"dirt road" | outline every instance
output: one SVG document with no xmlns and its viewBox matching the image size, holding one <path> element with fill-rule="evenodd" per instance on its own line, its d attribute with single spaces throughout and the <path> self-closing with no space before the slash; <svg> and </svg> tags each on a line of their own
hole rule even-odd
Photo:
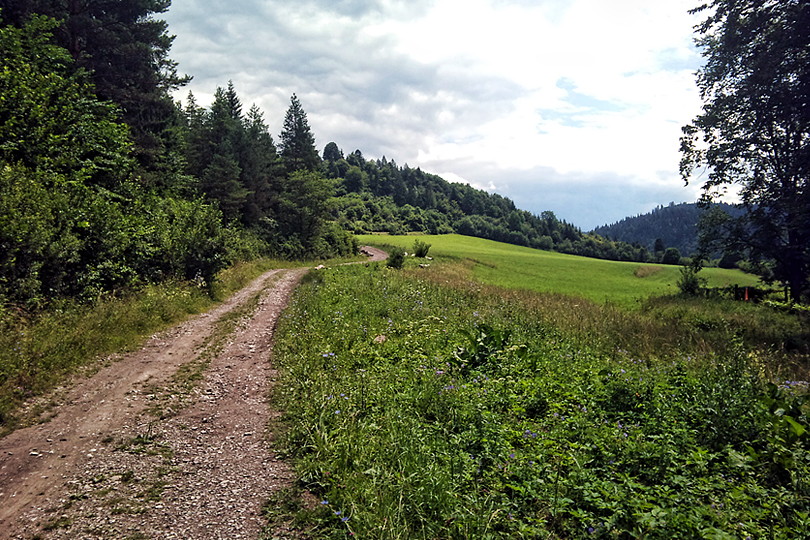
<svg viewBox="0 0 810 540">
<path fill-rule="evenodd" d="M 273 331 L 279 315 L 306 269 L 270 271 L 217 307 L 151 339 L 139 350 L 125 355 L 66 392 L 50 421 L 14 432 L 0 440 L 0 538 L 134 539 L 139 538 L 226 539 L 256 538 L 263 526 L 261 507 L 272 490 L 289 484 L 293 476 L 287 464 L 276 458 L 268 422 L 278 414 L 267 401 L 276 373 L 269 361 Z M 374 261 L 385 258 L 384 252 L 364 247 Z"/>
</svg>

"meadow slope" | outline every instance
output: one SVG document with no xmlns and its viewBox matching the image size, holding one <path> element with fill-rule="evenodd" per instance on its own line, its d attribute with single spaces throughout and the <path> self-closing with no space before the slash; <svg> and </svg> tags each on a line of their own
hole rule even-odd
<svg viewBox="0 0 810 540">
<path fill-rule="evenodd" d="M 398 246 L 411 251 L 415 238 L 431 244 L 430 255 L 439 259 L 458 259 L 472 261 L 472 277 L 481 282 L 512 289 L 526 289 L 542 292 L 553 292 L 586 298 L 598 302 L 611 302 L 627 307 L 636 306 L 647 297 L 678 293 L 677 284 L 680 273 L 680 266 L 610 261 L 576 256 L 546 251 L 454 234 L 415 236 L 363 235 L 357 237 L 360 243 L 381 246 Z M 706 267 L 701 273 L 711 287 L 722 287 L 734 285 L 753 286 L 759 284 L 758 278 L 740 271 Z"/>
</svg>

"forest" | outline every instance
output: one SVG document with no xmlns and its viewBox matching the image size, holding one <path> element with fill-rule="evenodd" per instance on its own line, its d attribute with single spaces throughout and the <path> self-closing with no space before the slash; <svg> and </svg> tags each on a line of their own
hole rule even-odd
<svg viewBox="0 0 810 540">
<path fill-rule="evenodd" d="M 595 228 L 592 232 L 603 237 L 622 242 L 639 243 L 655 254 L 662 252 L 667 248 L 675 248 L 683 256 L 692 256 L 699 251 L 701 224 L 715 212 L 720 211 L 732 216 L 739 217 L 743 213 L 738 207 L 725 203 L 716 203 L 709 208 L 702 206 L 697 203 L 684 203 L 676 204 L 672 202 L 665 206 L 661 205 L 647 213 L 625 218 L 617 222 Z M 713 253 L 717 257 L 721 257 L 723 253 Z"/>
</svg>

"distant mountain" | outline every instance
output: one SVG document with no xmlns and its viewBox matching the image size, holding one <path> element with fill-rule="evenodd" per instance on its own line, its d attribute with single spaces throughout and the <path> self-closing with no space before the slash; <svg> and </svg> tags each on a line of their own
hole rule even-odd
<svg viewBox="0 0 810 540">
<path fill-rule="evenodd" d="M 592 231 L 596 234 L 617 241 L 639 244 L 654 252 L 656 240 L 661 239 L 665 248 L 676 247 L 684 257 L 691 255 L 696 251 L 698 240 L 697 224 L 704 210 L 694 203 L 671 203 L 667 206 L 660 206 L 648 213 L 633 217 L 629 217 L 610 225 L 600 226 Z M 739 210 L 734 206 L 726 204 L 717 204 L 721 209 L 733 215 L 739 214 Z"/>
</svg>

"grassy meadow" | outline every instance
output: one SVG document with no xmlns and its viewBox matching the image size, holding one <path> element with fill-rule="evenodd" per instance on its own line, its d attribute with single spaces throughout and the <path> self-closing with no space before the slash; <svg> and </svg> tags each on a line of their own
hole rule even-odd
<svg viewBox="0 0 810 540">
<path fill-rule="evenodd" d="M 512 289 L 526 289 L 542 292 L 552 292 L 585 298 L 599 302 L 612 302 L 626 307 L 639 305 L 642 300 L 654 295 L 676 294 L 678 290 L 676 283 L 680 275 L 678 266 L 600 260 L 546 251 L 454 234 L 421 237 L 378 235 L 363 235 L 356 237 L 361 244 L 398 246 L 410 251 L 416 237 L 432 245 L 430 255 L 440 259 L 458 259 L 472 262 L 472 277 L 481 282 Z M 701 272 L 710 287 L 723 287 L 732 285 L 753 286 L 759 283 L 758 278 L 740 271 L 708 267 Z"/>
<path fill-rule="evenodd" d="M 275 397 L 285 411 L 283 447 L 295 464 L 299 480 L 293 490 L 275 495 L 266 508 L 272 523 L 294 523 L 306 536 L 316 538 L 800 538 L 810 532 L 810 447 L 808 443 L 807 382 L 787 379 L 777 366 L 789 356 L 778 348 L 783 335 L 807 338 L 807 320 L 741 302 L 720 302 L 709 308 L 704 300 L 663 297 L 638 302 L 622 280 L 634 282 L 633 265 L 610 265 L 455 236 L 421 238 L 432 244 L 433 261 L 408 259 L 402 271 L 378 263 L 313 271 L 303 283 L 278 325 L 274 359 L 283 374 Z M 481 273 L 519 285 L 520 281 L 509 269 L 518 267 L 533 280 L 532 266 L 572 265 L 580 260 L 587 269 L 570 267 L 569 273 L 587 277 L 591 300 L 565 294 L 510 289 L 480 282 Z M 375 238 L 377 244 L 400 242 L 409 249 L 415 237 Z M 463 257 L 477 259 L 473 271 Z M 657 294 L 668 291 L 661 277 Z M 550 283 L 566 283 L 550 275 Z"/>
</svg>

